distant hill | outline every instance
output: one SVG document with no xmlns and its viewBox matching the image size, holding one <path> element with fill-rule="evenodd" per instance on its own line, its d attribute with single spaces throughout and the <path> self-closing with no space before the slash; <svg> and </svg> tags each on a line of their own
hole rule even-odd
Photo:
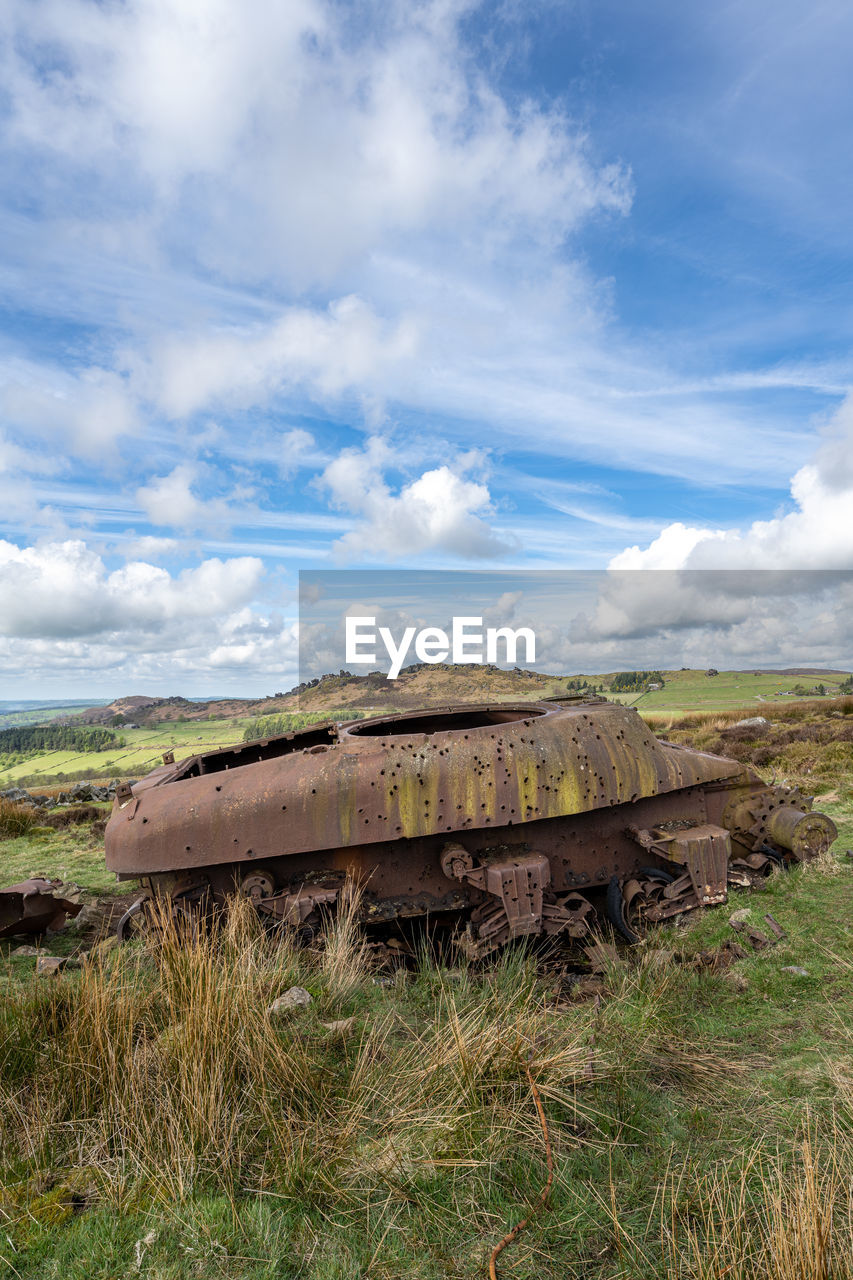
<svg viewBox="0 0 853 1280">
<path fill-rule="evenodd" d="M 76 723 L 111 724 L 119 717 L 125 722 L 145 726 L 167 722 L 254 717 L 281 712 L 319 712 L 351 708 L 376 710 L 401 709 L 463 701 L 504 701 L 519 698 L 531 700 L 566 691 L 566 679 L 520 669 L 506 671 L 493 667 L 454 666 L 448 663 L 406 668 L 394 682 L 377 672 L 366 675 L 332 674 L 292 690 L 264 698 L 219 698 L 204 702 L 173 696 L 162 698 L 143 695 L 123 696 L 104 706 L 92 707 L 70 718 Z"/>
<path fill-rule="evenodd" d="M 356 676 L 345 671 L 328 675 L 285 692 L 259 698 L 217 698 L 202 702 L 178 696 L 162 697 L 135 695 L 121 697 L 105 706 L 91 707 L 76 715 L 63 717 L 70 723 L 148 727 L 166 723 L 253 718 L 280 713 L 341 715 L 349 708 L 373 714 L 463 702 L 529 701 L 576 691 L 579 684 L 608 693 L 618 672 L 565 676 L 559 676 L 522 669 L 503 670 L 493 666 L 463 666 L 441 663 L 405 667 L 395 682 L 380 673 Z M 777 670 L 721 672 L 712 677 L 699 670 L 662 671 L 664 686 L 651 685 L 649 694 L 634 691 L 622 696 L 649 709 L 665 705 L 703 705 L 707 702 L 740 702 L 787 694 L 792 676 L 826 683 L 828 693 L 849 672 L 806 667 Z M 721 696 L 726 685 L 731 685 L 731 696 Z"/>
</svg>

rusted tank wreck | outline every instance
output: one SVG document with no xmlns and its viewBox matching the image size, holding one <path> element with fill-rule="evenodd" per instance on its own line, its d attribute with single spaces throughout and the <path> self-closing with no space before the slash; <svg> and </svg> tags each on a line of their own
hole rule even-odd
<svg viewBox="0 0 853 1280">
<path fill-rule="evenodd" d="M 529 704 L 456 706 L 311 728 L 165 763 L 139 782 L 119 789 L 106 833 L 106 864 L 122 878 L 140 878 L 150 894 L 169 893 L 177 915 L 191 917 L 241 891 L 271 920 L 309 929 L 333 906 L 350 877 L 362 884 L 364 919 L 378 923 L 421 916 L 459 926 L 468 954 L 479 957 L 520 936 L 546 934 L 582 938 L 598 920 L 608 919 L 631 942 L 650 924 L 726 900 L 729 884 L 748 885 L 777 865 L 815 857 L 835 840 L 835 825 L 796 790 L 768 785 L 741 763 L 660 741 L 634 710 L 598 699 L 566 699 Z M 146 911 L 143 900 L 127 915 Z"/>
</svg>

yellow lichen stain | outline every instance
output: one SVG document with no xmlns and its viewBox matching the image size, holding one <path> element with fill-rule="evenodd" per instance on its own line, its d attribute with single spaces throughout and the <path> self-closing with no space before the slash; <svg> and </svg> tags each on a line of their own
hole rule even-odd
<svg viewBox="0 0 853 1280">
<path fill-rule="evenodd" d="M 439 813 L 445 813 L 447 798 L 442 787 L 442 772 L 433 753 L 427 749 L 425 753 L 408 754 L 393 771 L 393 777 L 386 773 L 387 788 L 386 799 L 389 816 L 395 818 L 393 834 L 408 837 L 430 834 L 436 830 Z M 445 799 L 445 805 L 439 806 L 439 798 Z M 395 831 L 398 825 L 403 829 L 399 832 Z"/>
</svg>

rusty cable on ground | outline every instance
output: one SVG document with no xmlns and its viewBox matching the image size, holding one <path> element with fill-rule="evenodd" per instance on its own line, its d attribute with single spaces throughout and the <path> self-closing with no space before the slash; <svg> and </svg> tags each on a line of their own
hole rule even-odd
<svg viewBox="0 0 853 1280">
<path fill-rule="evenodd" d="M 496 1261 L 500 1254 L 528 1224 L 539 1209 L 546 1205 L 553 1181 L 554 1165 L 549 1130 L 540 1095 L 531 1071 L 529 1063 L 525 1063 L 525 1070 L 537 1111 L 545 1144 L 547 1175 L 546 1182 L 526 1217 L 516 1224 L 494 1248 L 489 1260 L 489 1280 L 497 1280 Z"/>
</svg>

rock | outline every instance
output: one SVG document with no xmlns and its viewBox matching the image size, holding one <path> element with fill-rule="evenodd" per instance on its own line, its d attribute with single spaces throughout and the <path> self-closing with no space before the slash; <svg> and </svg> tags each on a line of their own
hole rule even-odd
<svg viewBox="0 0 853 1280">
<path fill-rule="evenodd" d="M 19 946 L 10 952 L 11 957 L 37 957 L 43 954 L 43 949 L 29 944 L 25 944 Z"/>
<path fill-rule="evenodd" d="M 766 718 L 761 716 L 757 716 L 737 721 L 732 727 L 736 728 L 747 727 L 763 728 L 768 726 L 771 722 Z"/>
<path fill-rule="evenodd" d="M 0 792 L 0 797 L 16 803 L 24 802 L 31 803 L 31 798 L 28 792 L 22 788 L 12 787 Z"/>
<path fill-rule="evenodd" d="M 801 977 L 809 977 L 809 971 L 801 966 L 791 965 L 789 966 L 783 966 L 781 971 Z"/>
<path fill-rule="evenodd" d="M 332 1033 L 342 1035 L 347 1033 L 352 1029 L 356 1021 L 355 1015 L 350 1017 L 321 1024 L 325 1029 Z"/>
<path fill-rule="evenodd" d="M 62 882 L 60 881 L 55 883 L 55 889 L 58 894 L 68 901 L 75 903 L 81 902 L 85 891 L 77 882 Z"/>
<path fill-rule="evenodd" d="M 45 955 L 40 955 L 37 960 L 36 967 L 36 974 L 40 976 L 55 976 L 68 967 L 79 967 L 81 962 L 71 957 L 61 957 Z"/>
<path fill-rule="evenodd" d="M 103 915 L 103 909 L 99 901 L 85 903 L 76 917 L 68 921 L 63 931 L 73 933 L 79 933 L 102 923 Z"/>
<path fill-rule="evenodd" d="M 268 1014 L 274 1016 L 292 1011 L 297 1008 L 306 1008 L 313 1003 L 313 999 L 309 992 L 303 988 L 296 986 L 290 988 L 269 1005 Z"/>
<path fill-rule="evenodd" d="M 729 918 L 729 923 L 733 928 L 748 923 L 751 919 L 751 912 L 749 908 L 743 908 L 734 912 Z"/>
</svg>

